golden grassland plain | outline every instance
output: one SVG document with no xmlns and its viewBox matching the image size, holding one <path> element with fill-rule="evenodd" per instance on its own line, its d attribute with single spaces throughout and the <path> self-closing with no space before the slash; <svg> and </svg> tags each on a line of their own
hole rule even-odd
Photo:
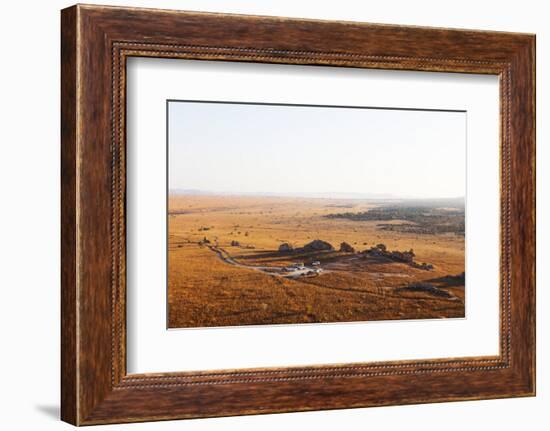
<svg viewBox="0 0 550 431">
<path fill-rule="evenodd" d="M 344 211 L 362 212 L 377 206 L 373 201 L 312 198 L 187 195 L 169 195 L 168 230 L 168 322 L 169 328 L 358 321 L 464 317 L 464 279 L 456 276 L 464 273 L 464 236 L 451 233 L 435 235 L 383 230 L 376 226 L 383 222 L 328 218 L 324 216 Z M 362 252 L 378 244 L 385 244 L 388 250 L 414 250 L 415 262 L 425 262 L 434 266 L 432 270 L 426 270 L 401 262 L 368 257 Z M 317 239 L 333 244 L 335 250 L 316 253 L 279 253 L 280 244 L 287 243 L 297 248 Z M 300 264 L 322 268 L 320 273 L 290 277 L 281 272 L 282 268 Z M 432 285 L 437 289 L 407 289 L 416 283 Z M 344 241 L 356 250 L 342 253 L 338 248 Z"/>
</svg>

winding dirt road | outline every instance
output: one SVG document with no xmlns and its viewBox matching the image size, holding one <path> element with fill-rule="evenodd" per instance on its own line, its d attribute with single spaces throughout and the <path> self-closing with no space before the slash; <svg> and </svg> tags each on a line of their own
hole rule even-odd
<svg viewBox="0 0 550 431">
<path fill-rule="evenodd" d="M 306 276 L 320 275 L 317 271 L 320 269 L 304 266 L 303 269 L 296 269 L 283 271 L 283 267 L 260 266 L 256 265 L 246 265 L 239 262 L 232 258 L 227 251 L 222 248 L 211 245 L 206 246 L 215 253 L 216 253 L 221 260 L 226 263 L 237 267 L 256 270 L 270 275 L 288 278 L 296 278 Z M 312 271 L 315 274 L 311 274 Z"/>
</svg>

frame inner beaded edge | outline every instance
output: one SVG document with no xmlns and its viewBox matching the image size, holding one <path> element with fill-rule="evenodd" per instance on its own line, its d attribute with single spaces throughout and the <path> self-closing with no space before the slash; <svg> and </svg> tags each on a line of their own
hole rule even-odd
<svg viewBox="0 0 550 431">
<path fill-rule="evenodd" d="M 466 59 L 426 58 L 383 56 L 372 56 L 355 54 L 291 51 L 205 46 L 168 45 L 138 42 L 114 42 L 112 46 L 111 69 L 112 84 L 111 113 L 112 128 L 111 135 L 111 245 L 112 283 L 111 287 L 112 335 L 111 376 L 114 389 L 155 387 L 169 387 L 187 385 L 210 385 L 234 383 L 288 381 L 333 378 L 386 376 L 392 375 L 438 373 L 457 371 L 485 371 L 510 367 L 511 322 L 510 195 L 510 64 L 493 61 L 474 61 Z M 126 322 L 125 211 L 125 196 L 126 108 L 126 60 L 129 56 L 228 61 L 253 61 L 269 63 L 338 65 L 363 68 L 468 72 L 475 64 L 477 74 L 481 64 L 485 73 L 500 75 L 501 136 L 500 143 L 501 200 L 500 209 L 501 237 L 500 260 L 501 269 L 500 292 L 500 353 L 499 357 L 442 359 L 373 363 L 357 363 L 346 365 L 309 366 L 265 369 L 247 369 L 228 371 L 165 373 L 148 376 L 143 374 L 126 375 Z"/>
</svg>

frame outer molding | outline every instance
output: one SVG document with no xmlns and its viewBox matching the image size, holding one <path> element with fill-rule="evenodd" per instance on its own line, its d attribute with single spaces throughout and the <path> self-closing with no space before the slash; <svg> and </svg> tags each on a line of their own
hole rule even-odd
<svg viewBox="0 0 550 431">
<path fill-rule="evenodd" d="M 61 20 L 61 255 L 62 259 L 61 268 L 61 312 L 62 316 L 61 327 L 61 419 L 73 424 L 78 424 L 78 386 L 77 377 L 79 373 L 78 368 L 77 310 L 78 306 L 76 294 L 77 290 L 76 275 L 77 243 L 76 239 L 77 201 L 76 179 L 77 129 L 77 9 L 73 7 L 62 12 Z"/>
<path fill-rule="evenodd" d="M 77 5 L 62 11 L 61 28 L 61 205 L 62 253 L 61 296 L 61 419 L 76 425 L 373 406 L 534 395 L 535 391 L 535 73 L 535 39 L 533 35 L 234 15 Z M 125 375 L 125 161 L 125 58 L 132 55 L 157 57 L 320 65 L 499 74 L 501 82 L 502 216 L 501 305 L 501 356 L 486 358 L 448 358 L 436 360 L 250 370 L 231 370 L 216 372 Z"/>
</svg>

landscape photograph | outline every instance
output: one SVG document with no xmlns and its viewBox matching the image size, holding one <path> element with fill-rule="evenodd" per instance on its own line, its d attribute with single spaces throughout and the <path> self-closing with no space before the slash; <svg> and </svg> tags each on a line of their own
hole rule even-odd
<svg viewBox="0 0 550 431">
<path fill-rule="evenodd" d="M 167 299 L 167 328 L 225 327 L 229 326 L 355 322 L 416 319 L 465 318 L 465 276 L 466 112 L 449 110 L 192 101 L 168 101 L 167 132 Z"/>
</svg>

